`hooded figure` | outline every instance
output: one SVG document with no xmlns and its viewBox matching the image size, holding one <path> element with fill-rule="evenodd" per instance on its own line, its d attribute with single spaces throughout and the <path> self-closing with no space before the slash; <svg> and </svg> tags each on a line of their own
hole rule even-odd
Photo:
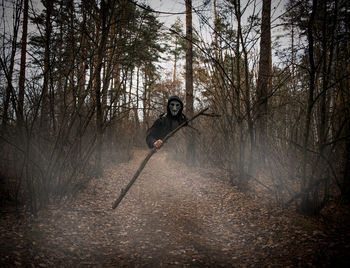
<svg viewBox="0 0 350 268">
<path fill-rule="evenodd" d="M 155 147 L 160 148 L 163 142 L 162 141 L 166 136 L 169 133 L 186 120 L 186 116 L 182 114 L 183 107 L 183 103 L 178 96 L 173 96 L 168 99 L 167 108 L 167 113 L 163 114 L 157 119 L 149 130 L 146 139 L 147 144 L 149 148 Z"/>
</svg>

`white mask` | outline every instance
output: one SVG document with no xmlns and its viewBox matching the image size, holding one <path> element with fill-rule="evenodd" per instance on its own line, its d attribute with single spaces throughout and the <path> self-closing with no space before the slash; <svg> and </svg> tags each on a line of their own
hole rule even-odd
<svg viewBox="0 0 350 268">
<path fill-rule="evenodd" d="M 169 108 L 172 116 L 176 116 L 180 110 L 181 108 L 181 104 L 180 102 L 176 100 L 172 100 L 169 104 Z"/>
</svg>

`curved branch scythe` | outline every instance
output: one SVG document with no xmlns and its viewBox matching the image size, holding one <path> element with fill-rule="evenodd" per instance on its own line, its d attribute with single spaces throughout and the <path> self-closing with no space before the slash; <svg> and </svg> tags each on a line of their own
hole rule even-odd
<svg viewBox="0 0 350 268">
<path fill-rule="evenodd" d="M 115 202 L 113 203 L 112 208 L 114 209 L 117 207 L 124 197 L 136 180 L 146 165 L 149 160 L 158 149 L 154 148 L 149 151 L 149 152 L 141 164 L 133 177 L 126 187 L 126 188 L 122 189 L 122 190 L 119 196 Z M 208 114 L 204 113 L 210 108 L 205 108 L 191 118 L 185 121 L 167 135 L 163 140 L 163 144 L 167 142 L 167 140 L 183 127 L 187 125 L 187 124 L 195 119 L 200 116 L 203 115 L 203 116 L 218 117 L 219 115 L 212 114 Z"/>
</svg>

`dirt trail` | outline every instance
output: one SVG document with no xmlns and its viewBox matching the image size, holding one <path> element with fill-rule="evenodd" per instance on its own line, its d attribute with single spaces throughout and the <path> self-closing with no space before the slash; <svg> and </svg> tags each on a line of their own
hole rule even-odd
<svg viewBox="0 0 350 268">
<path fill-rule="evenodd" d="M 216 176 L 212 171 L 201 168 L 190 169 L 183 164 L 169 159 L 167 153 L 161 151 L 154 155 L 134 185 L 116 210 L 112 210 L 111 205 L 132 176 L 148 151 L 138 150 L 130 162 L 116 165 L 107 169 L 104 178 L 93 179 L 73 203 L 40 212 L 39 216 L 28 221 L 19 219 L 12 226 L 5 223 L 10 221 L 9 216 L 1 218 L 1 263 L 17 266 L 65 266 L 134 267 L 200 267 L 204 266 L 227 267 L 298 266 L 317 265 L 320 260 L 330 260 L 328 256 L 321 257 L 323 249 L 328 245 L 322 240 L 325 235 L 317 227 L 285 211 L 274 209 L 258 195 L 241 193 Z"/>
</svg>

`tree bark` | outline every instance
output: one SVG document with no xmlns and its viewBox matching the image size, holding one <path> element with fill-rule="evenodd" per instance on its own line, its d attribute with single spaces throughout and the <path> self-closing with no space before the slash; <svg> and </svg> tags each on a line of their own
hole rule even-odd
<svg viewBox="0 0 350 268">
<path fill-rule="evenodd" d="M 307 177 L 307 166 L 308 156 L 307 152 L 308 148 L 308 143 L 310 132 L 311 124 L 312 110 L 314 102 L 315 78 L 316 69 L 314 57 L 314 47 L 313 26 L 316 12 L 317 8 L 317 0 L 313 0 L 312 8 L 312 12 L 308 24 L 308 51 L 310 68 L 309 77 L 309 88 L 307 104 L 307 111 L 305 121 L 304 133 L 303 142 L 303 153 L 301 166 L 302 168 L 302 178 L 301 193 L 303 193 L 302 203 L 300 208 L 303 213 L 308 214 L 312 214 L 312 210 L 310 202 L 309 194 L 307 191 L 310 185 L 310 181 Z"/>
<path fill-rule="evenodd" d="M 270 21 L 271 5 L 271 0 L 263 0 L 262 15 L 261 33 L 260 48 L 260 55 L 258 76 L 257 89 L 257 99 L 258 103 L 257 108 L 257 114 L 256 118 L 257 122 L 257 137 L 260 149 L 259 152 L 262 157 L 262 162 L 265 157 L 264 155 L 266 143 L 267 133 L 267 125 L 268 103 L 268 94 L 271 83 L 272 64 L 271 61 L 271 25 Z"/>
<path fill-rule="evenodd" d="M 136 126 L 135 124 L 136 130 L 139 126 L 139 118 L 138 114 L 139 104 L 139 74 L 140 68 L 138 65 L 137 69 L 136 86 L 136 101 L 135 116 L 135 120 Z"/>
<path fill-rule="evenodd" d="M 45 24 L 45 42 L 44 47 L 45 45 L 44 54 L 44 77 L 42 93 L 42 99 L 41 120 L 40 125 L 42 130 L 46 134 L 48 130 L 49 114 L 49 97 L 48 90 L 49 86 L 50 70 L 50 47 L 51 35 L 52 31 L 51 16 L 53 9 L 53 1 L 47 0 L 45 2 L 46 11 Z"/>
<path fill-rule="evenodd" d="M 86 75 L 86 56 L 87 50 L 86 46 L 87 42 L 86 29 L 86 20 L 87 14 L 86 16 L 87 11 L 83 0 L 81 0 L 81 11 L 83 18 L 81 25 L 81 37 L 80 44 L 81 42 L 80 54 L 81 56 L 79 60 L 78 69 L 78 94 L 77 92 L 78 98 L 78 107 L 80 108 L 85 100 L 86 95 L 85 91 Z"/>
<path fill-rule="evenodd" d="M 133 82 L 132 84 L 133 78 L 133 70 L 130 70 L 130 76 L 129 89 L 128 93 L 127 110 L 127 118 L 129 121 L 130 117 L 130 112 L 132 108 L 132 101 L 131 103 L 132 97 L 132 90 Z"/>
<path fill-rule="evenodd" d="M 25 84 L 26 59 L 27 48 L 27 44 L 28 22 L 28 0 L 24 0 L 23 7 L 23 24 L 22 33 L 21 50 L 21 54 L 20 73 L 19 80 L 18 107 L 18 125 L 20 129 L 20 133 L 21 132 L 23 131 L 24 121 L 24 113 L 23 108 L 24 104 Z"/>
<path fill-rule="evenodd" d="M 21 8 L 18 8 L 18 6 L 16 3 L 15 17 L 15 21 L 13 29 L 13 37 L 11 47 L 10 65 L 8 70 L 7 81 L 7 85 L 3 100 L 3 108 L 1 128 L 1 132 L 4 133 L 7 131 L 8 117 L 8 111 L 10 104 L 10 99 L 13 86 L 12 83 L 13 74 L 15 58 L 17 49 L 17 39 L 19 26 L 20 24 Z M 14 109 L 16 109 L 16 105 L 14 105 Z"/>
<path fill-rule="evenodd" d="M 216 5 L 216 0 L 213 1 L 214 17 L 214 39 L 215 45 L 214 43 L 215 49 L 215 58 L 217 62 L 219 62 L 219 58 L 218 43 L 218 17 Z M 219 69 L 217 65 L 215 65 L 215 76 L 216 82 L 219 82 L 218 75 L 218 69 Z"/>
<path fill-rule="evenodd" d="M 250 77 L 248 61 L 248 53 L 245 46 L 242 30 L 241 23 L 241 18 L 240 1 L 234 1 L 235 11 L 238 22 L 238 34 L 242 48 L 244 64 L 244 92 L 242 89 L 242 96 L 244 96 L 245 109 L 246 113 L 248 129 L 250 141 L 250 150 L 248 162 L 248 166 L 247 170 L 249 174 L 253 168 L 253 157 L 255 146 L 254 128 L 253 121 L 251 113 L 250 88 Z M 245 188 L 247 182 L 246 179 L 246 175 L 243 168 L 245 157 L 245 149 L 243 127 L 243 123 L 240 121 L 243 120 L 243 116 L 238 119 L 241 127 L 240 136 L 240 153 L 241 161 L 240 174 L 240 182 L 243 188 Z M 237 61 L 241 60 L 240 59 L 240 55 L 239 53 Z M 237 75 L 240 76 L 240 70 Z M 237 79 L 240 81 L 241 77 Z M 239 48 L 236 50 L 239 51 Z M 243 107 L 240 109 L 243 110 Z M 243 111 L 240 113 L 243 114 Z"/>
<path fill-rule="evenodd" d="M 241 73 L 240 68 L 241 70 L 240 59 L 240 41 L 241 25 L 240 2 L 241 1 L 235 1 L 235 10 L 237 22 L 237 27 L 236 50 L 235 55 L 236 59 L 236 63 L 237 83 L 237 94 L 236 98 L 237 102 L 236 107 L 237 105 L 237 112 L 238 116 L 237 121 L 239 129 L 239 177 L 244 179 L 244 143 L 243 126 L 241 106 Z"/>
<path fill-rule="evenodd" d="M 101 73 L 103 62 L 104 54 L 106 46 L 108 34 L 110 26 L 107 22 L 108 12 L 108 1 L 106 4 L 104 0 L 101 0 L 101 11 L 99 15 L 101 20 L 101 39 L 98 45 L 97 52 L 97 56 L 96 69 L 94 73 L 95 77 L 95 94 L 96 100 L 95 98 L 96 112 L 96 127 L 97 143 L 95 163 L 96 163 L 96 175 L 98 176 L 102 175 L 102 157 L 103 135 L 103 117 L 101 83 Z M 96 29 L 99 31 L 100 29 Z"/>
<path fill-rule="evenodd" d="M 193 58 L 192 35 L 192 0 L 186 0 L 186 113 L 188 117 L 193 117 Z M 195 152 L 195 145 L 193 140 L 192 133 L 189 133 L 187 140 L 187 153 L 186 157 L 188 163 L 193 164 L 194 160 Z"/>
<path fill-rule="evenodd" d="M 172 82 L 175 89 L 176 76 L 177 68 L 177 55 L 176 51 L 177 47 L 177 44 L 175 44 L 175 48 L 174 59 L 174 63 L 173 78 L 173 82 Z"/>
</svg>

